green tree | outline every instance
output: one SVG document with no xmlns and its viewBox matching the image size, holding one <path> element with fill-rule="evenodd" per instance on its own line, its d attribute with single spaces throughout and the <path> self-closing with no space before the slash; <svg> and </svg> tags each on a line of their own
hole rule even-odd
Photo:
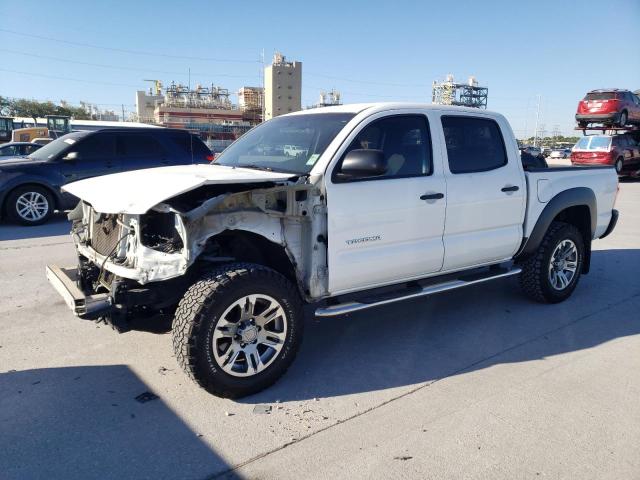
<svg viewBox="0 0 640 480">
<path fill-rule="evenodd" d="M 60 101 L 58 105 L 50 101 L 42 102 L 35 100 L 20 98 L 10 98 L 0 96 L 0 112 L 4 115 L 19 117 L 28 117 L 33 118 L 36 123 L 37 119 L 50 115 L 63 115 L 71 117 L 75 119 L 91 119 L 90 115 L 84 108 L 71 106 L 66 101 Z"/>
</svg>

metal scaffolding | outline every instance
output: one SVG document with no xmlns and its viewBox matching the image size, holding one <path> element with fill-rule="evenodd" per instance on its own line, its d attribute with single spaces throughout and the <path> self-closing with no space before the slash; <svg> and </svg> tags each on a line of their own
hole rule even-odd
<svg viewBox="0 0 640 480">
<path fill-rule="evenodd" d="M 488 87 L 479 87 L 477 81 L 474 76 L 470 76 L 467 83 L 456 83 L 452 74 L 449 74 L 443 82 L 434 81 L 432 91 L 432 103 L 442 105 L 454 105 L 487 109 Z"/>
</svg>

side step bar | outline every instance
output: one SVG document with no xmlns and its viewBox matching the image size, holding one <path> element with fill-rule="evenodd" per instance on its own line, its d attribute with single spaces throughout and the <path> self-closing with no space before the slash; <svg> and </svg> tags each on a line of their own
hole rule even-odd
<svg viewBox="0 0 640 480">
<path fill-rule="evenodd" d="M 455 279 L 403 291 L 391 296 L 389 294 L 378 297 L 374 297 L 322 307 L 316 310 L 315 315 L 319 317 L 329 317 L 341 315 L 401 301 L 409 299 L 427 296 L 446 291 L 460 288 L 492 280 L 516 275 L 521 272 L 521 268 L 513 266 L 510 269 L 492 270 L 478 274 L 468 274 Z"/>
</svg>

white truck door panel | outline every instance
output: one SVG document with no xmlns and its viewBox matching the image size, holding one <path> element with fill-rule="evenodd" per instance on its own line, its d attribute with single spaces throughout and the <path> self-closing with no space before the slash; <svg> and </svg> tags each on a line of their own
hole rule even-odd
<svg viewBox="0 0 640 480">
<path fill-rule="evenodd" d="M 443 178 L 418 177 L 414 178 L 352 183 L 335 186 L 328 195 L 329 221 L 328 225 L 329 243 L 328 261 L 329 265 L 329 290 L 335 292 L 374 285 L 390 283 L 439 271 L 442 266 L 444 250 L 442 238 L 442 229 L 444 224 L 445 202 L 441 200 L 426 202 L 419 197 L 427 192 L 434 193 L 445 191 Z"/>
<path fill-rule="evenodd" d="M 443 133 L 447 152 L 445 165 L 447 188 L 447 208 L 444 234 L 445 254 L 443 270 L 454 270 L 511 258 L 521 244 L 526 200 L 526 185 L 516 148 L 510 141 L 510 131 L 500 132 L 501 126 L 495 120 L 484 117 L 443 115 L 442 119 Z"/>
<path fill-rule="evenodd" d="M 365 144 L 383 150 L 389 161 L 390 170 L 384 178 L 338 183 L 327 177 L 329 291 L 334 294 L 388 284 L 441 271 L 444 256 L 443 235 L 446 199 L 420 199 L 427 194 L 447 193 L 439 152 L 431 154 L 430 139 L 426 137 L 428 152 L 426 162 L 430 164 L 429 171 L 411 175 L 407 171 L 408 159 L 412 157 L 412 151 L 420 148 L 413 134 L 400 135 L 395 127 L 376 129 L 378 125 L 388 125 L 389 118 L 409 117 L 421 119 L 426 128 L 425 115 L 376 115 L 351 135 L 336 157 L 341 158 L 356 145 Z M 339 169 L 339 161 L 329 167 Z M 376 130 L 375 136 L 369 133 Z"/>
</svg>

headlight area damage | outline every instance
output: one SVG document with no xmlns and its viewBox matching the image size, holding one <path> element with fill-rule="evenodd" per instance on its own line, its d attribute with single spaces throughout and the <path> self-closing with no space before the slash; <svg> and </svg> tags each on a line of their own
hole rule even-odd
<svg viewBox="0 0 640 480">
<path fill-rule="evenodd" d="M 52 283 L 76 283 L 78 299 L 66 297 L 77 315 L 85 318 L 105 318 L 120 330 L 125 328 L 128 314 L 144 312 L 153 313 L 174 308 L 188 287 L 205 271 L 225 262 L 251 262 L 267 266 L 281 273 L 298 285 L 301 295 L 308 299 L 324 297 L 327 292 L 326 259 L 326 212 L 324 196 L 305 176 L 284 181 L 235 184 L 213 184 L 203 185 L 165 200 L 143 213 L 104 213 L 98 211 L 85 199 L 68 216 L 73 221 L 72 234 L 79 258 L 77 272 L 69 269 L 47 270 Z"/>
</svg>

